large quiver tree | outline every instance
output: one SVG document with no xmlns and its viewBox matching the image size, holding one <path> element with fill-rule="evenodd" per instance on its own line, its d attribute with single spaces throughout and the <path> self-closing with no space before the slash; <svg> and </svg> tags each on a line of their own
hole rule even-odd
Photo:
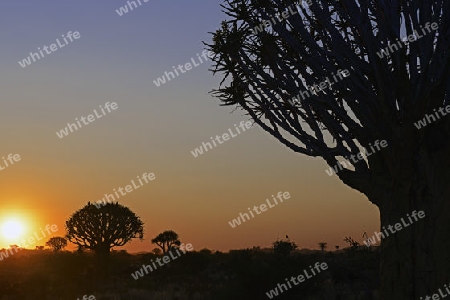
<svg viewBox="0 0 450 300">
<path fill-rule="evenodd" d="M 94 250 L 99 255 L 103 256 L 109 254 L 112 247 L 117 246 L 123 246 L 134 238 L 138 238 L 142 240 L 144 232 L 143 227 L 143 223 L 137 215 L 128 208 L 117 203 L 109 203 L 99 208 L 89 202 L 87 205 L 73 214 L 66 223 L 66 227 L 67 233 L 66 238 L 71 242 L 86 249 Z"/>
<path fill-rule="evenodd" d="M 408 225 L 407 215 L 423 209 L 426 217 L 381 240 L 381 299 L 414 299 L 437 292 L 450 278 L 450 142 L 450 116 L 442 117 L 418 130 L 414 123 L 450 103 L 450 0 L 363 1 L 351 0 L 311 0 L 309 8 L 287 0 L 227 0 L 222 6 L 229 17 L 213 35 L 213 43 L 207 45 L 215 54 L 213 72 L 225 74 L 221 87 L 213 92 L 222 101 L 222 105 L 235 105 L 245 110 L 251 118 L 265 130 L 293 151 L 315 157 L 322 157 L 330 167 L 338 166 L 337 176 L 346 184 L 364 194 L 379 208 L 382 229 L 400 222 L 402 217 Z M 336 74 L 340 70 L 349 70 L 349 76 L 320 91 L 297 101 L 291 100 L 313 85 L 317 85 Z M 386 140 L 388 146 L 363 159 L 352 162 L 352 167 L 339 165 L 338 161 L 358 154 L 363 147 L 368 149 L 377 140 Z M 418 39 L 407 44 L 399 40 L 414 33 Z M 379 55 L 379 51 L 389 46 L 390 55 Z M 433 22 L 438 29 L 424 32 L 422 28 L 430 27 Z M 295 11 L 287 14 L 287 19 L 283 19 L 283 11 Z"/>
</svg>

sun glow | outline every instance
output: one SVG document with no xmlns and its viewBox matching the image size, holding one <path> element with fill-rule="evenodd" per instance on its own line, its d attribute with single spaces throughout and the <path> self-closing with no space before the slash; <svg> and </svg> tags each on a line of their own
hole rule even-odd
<svg viewBox="0 0 450 300">
<path fill-rule="evenodd" d="M 1 227 L 1 232 L 4 239 L 11 240 L 15 240 L 19 239 L 24 232 L 25 227 L 22 222 L 16 219 L 9 219 L 4 222 L 3 223 Z"/>
</svg>

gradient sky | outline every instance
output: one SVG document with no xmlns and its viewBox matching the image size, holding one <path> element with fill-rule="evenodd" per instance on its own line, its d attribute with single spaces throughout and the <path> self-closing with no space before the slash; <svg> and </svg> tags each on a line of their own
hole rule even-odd
<svg viewBox="0 0 450 300">
<path fill-rule="evenodd" d="M 217 1 L 206 0 L 176 1 L 150 1 L 120 17 L 115 11 L 127 1 L 113 0 L 100 3 L 90 1 L 19 0 L 2 3 L 0 18 L 2 47 L 0 51 L 2 106 L 0 113 L 1 157 L 18 153 L 22 160 L 0 172 L 0 226 L 7 218 L 18 217 L 28 226 L 23 238 L 31 236 L 47 224 L 56 224 L 60 230 L 54 235 L 63 236 L 65 220 L 89 201 L 96 201 L 114 188 L 123 187 L 138 175 L 153 172 L 157 179 L 121 198 L 119 202 L 134 211 L 145 222 L 145 242 L 134 241 L 123 248 L 131 252 L 152 250 L 150 240 L 163 230 L 172 229 L 180 234 L 182 242 L 191 243 L 196 250 L 206 248 L 224 251 L 255 246 L 269 247 L 274 240 L 287 234 L 302 248 L 318 248 L 318 242 L 328 242 L 330 250 L 336 245 L 344 246 L 343 238 L 349 235 L 361 242 L 364 229 L 371 235 L 379 229 L 379 211 L 362 194 L 347 187 L 336 176 L 328 177 L 324 161 L 294 153 L 257 126 L 196 158 L 189 152 L 214 136 L 223 134 L 236 123 L 248 119 L 242 111 L 222 106 L 208 92 L 217 86 L 221 78 L 207 71 L 211 64 L 205 63 L 157 88 L 153 81 L 175 65 L 187 63 L 205 48 L 201 41 L 211 41 L 208 32 L 215 31 L 225 17 Z M 266 198 L 280 191 L 289 191 L 290 199 L 233 229 L 228 223 L 250 207 L 264 203 Z M 61 139 L 56 136 L 56 132 L 109 101 L 118 103 L 117 110 Z M 68 31 L 78 31 L 82 37 L 22 69 L 18 63 L 39 47 L 48 46 Z M 0 235 L 0 248 L 12 244 Z"/>
</svg>

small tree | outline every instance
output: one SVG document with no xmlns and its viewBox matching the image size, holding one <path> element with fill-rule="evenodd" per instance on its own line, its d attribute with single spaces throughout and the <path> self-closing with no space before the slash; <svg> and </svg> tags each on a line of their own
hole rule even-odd
<svg viewBox="0 0 450 300">
<path fill-rule="evenodd" d="M 320 241 L 319 246 L 322 252 L 324 252 L 324 251 L 327 247 L 327 243 L 325 242 L 321 242 Z"/>
<path fill-rule="evenodd" d="M 89 203 L 84 207 L 74 213 L 66 223 L 66 227 L 67 233 L 66 238 L 71 242 L 86 249 L 94 250 L 97 255 L 109 255 L 112 247 L 117 246 L 123 246 L 134 238 L 138 238 L 142 240 L 144 232 L 143 223 L 138 216 L 127 207 L 121 205 L 117 203 L 108 203 L 104 206 L 97 208 L 94 204 Z"/>
<path fill-rule="evenodd" d="M 56 252 L 61 250 L 65 248 L 67 245 L 67 240 L 63 237 L 51 237 L 46 243 L 45 245 L 51 248 L 52 248 L 52 250 Z"/>
<path fill-rule="evenodd" d="M 352 238 L 350 237 L 345 237 L 344 240 L 346 242 L 349 244 L 351 250 L 356 250 L 360 245 L 359 243 Z"/>
<path fill-rule="evenodd" d="M 161 233 L 153 239 L 151 240 L 152 244 L 155 244 L 160 247 L 164 255 L 167 251 L 169 251 L 181 245 L 178 234 L 171 230 L 168 230 Z"/>
<path fill-rule="evenodd" d="M 279 240 L 275 242 L 274 242 L 272 247 L 275 254 L 275 255 L 280 256 L 287 256 L 294 250 L 298 248 L 298 247 L 295 243 L 288 240 Z"/>
</svg>

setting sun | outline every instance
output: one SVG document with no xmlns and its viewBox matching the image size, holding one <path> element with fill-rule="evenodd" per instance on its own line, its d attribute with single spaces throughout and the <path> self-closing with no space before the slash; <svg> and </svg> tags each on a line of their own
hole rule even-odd
<svg viewBox="0 0 450 300">
<path fill-rule="evenodd" d="M 5 239 L 10 239 L 8 240 L 17 239 L 23 234 L 24 230 L 24 225 L 19 221 L 15 219 L 12 219 L 5 221 L 1 227 L 2 234 Z"/>
</svg>

